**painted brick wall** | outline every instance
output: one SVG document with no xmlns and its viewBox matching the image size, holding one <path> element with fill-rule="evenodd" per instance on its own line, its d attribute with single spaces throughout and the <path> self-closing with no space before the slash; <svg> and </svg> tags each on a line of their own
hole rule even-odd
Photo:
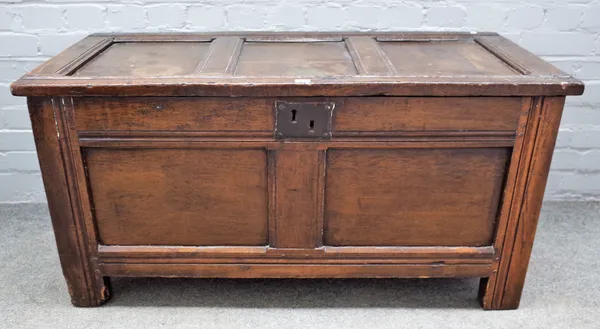
<svg viewBox="0 0 600 329">
<path fill-rule="evenodd" d="M 477 0 L 436 1 L 314 0 L 203 0 L 170 2 L 149 0 L 127 1 L 94 0 L 82 1 L 58 0 L 8 1 L 0 0 L 0 202 L 36 202 L 45 200 L 24 99 L 10 96 L 9 83 L 27 71 L 89 33 L 104 31 L 194 31 L 230 30 L 456 30 L 497 31 L 544 58 L 563 70 L 585 81 L 587 86 L 584 96 L 569 99 L 562 123 L 546 199 L 600 199 L 600 0 L 493 0 L 484 2 Z"/>
</svg>

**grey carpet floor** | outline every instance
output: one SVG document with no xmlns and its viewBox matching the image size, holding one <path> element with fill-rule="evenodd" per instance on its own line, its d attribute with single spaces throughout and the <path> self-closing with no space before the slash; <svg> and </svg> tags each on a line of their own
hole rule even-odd
<svg viewBox="0 0 600 329">
<path fill-rule="evenodd" d="M 473 279 L 371 280 L 230 280 L 176 279 L 113 279 L 113 299 L 103 307 L 83 309 L 71 306 L 59 265 L 46 205 L 32 204 L 0 205 L 0 328 L 262 328 L 527 328 L 600 328 L 600 203 L 545 203 L 520 309 L 515 311 L 481 311 L 476 300 L 478 281 Z"/>
</svg>

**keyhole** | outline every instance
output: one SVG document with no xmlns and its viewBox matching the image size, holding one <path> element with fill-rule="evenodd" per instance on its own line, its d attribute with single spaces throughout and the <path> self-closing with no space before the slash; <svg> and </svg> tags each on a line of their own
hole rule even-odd
<svg viewBox="0 0 600 329">
<path fill-rule="evenodd" d="M 314 132 L 314 120 L 310 120 L 309 125 L 309 132 Z"/>
<path fill-rule="evenodd" d="M 296 123 L 297 121 L 296 117 L 297 113 L 297 110 L 293 110 L 291 111 L 292 115 L 292 123 Z"/>
</svg>

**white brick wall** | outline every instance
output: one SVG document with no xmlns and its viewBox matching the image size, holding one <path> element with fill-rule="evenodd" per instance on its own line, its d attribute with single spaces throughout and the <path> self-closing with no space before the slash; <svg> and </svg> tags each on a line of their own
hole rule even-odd
<svg viewBox="0 0 600 329">
<path fill-rule="evenodd" d="M 585 96 L 569 98 L 564 115 L 546 196 L 550 199 L 600 199 L 600 0 L 493 0 L 484 2 L 477 0 L 384 1 L 370 0 L 193 0 L 168 1 L 146 0 L 127 1 L 95 0 L 80 1 L 68 0 L 0 0 L 0 202 L 28 202 L 45 201 L 24 99 L 10 96 L 9 83 L 48 58 L 89 33 L 107 31 L 195 31 L 228 30 L 476 30 L 497 31 L 587 83 Z"/>
</svg>

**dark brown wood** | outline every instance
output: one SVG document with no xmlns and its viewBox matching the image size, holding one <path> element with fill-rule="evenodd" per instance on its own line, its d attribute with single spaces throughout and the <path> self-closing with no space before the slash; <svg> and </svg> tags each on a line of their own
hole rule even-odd
<svg viewBox="0 0 600 329">
<path fill-rule="evenodd" d="M 364 75 L 397 75 L 397 71 L 379 46 L 374 38 L 366 36 L 354 36 L 346 39 L 346 44 L 359 74 Z"/>
<path fill-rule="evenodd" d="M 513 197 L 512 204 L 505 233 L 502 253 L 500 254 L 496 276 L 496 280 L 489 282 L 483 295 L 483 307 L 489 309 L 514 309 L 518 308 L 523 288 L 536 230 L 554 147 L 565 100 L 563 96 L 554 98 L 545 98 L 536 102 L 530 113 L 531 119 L 527 125 L 524 140 L 525 144 L 521 156 L 526 159 L 521 162 L 516 180 L 517 187 L 523 191 Z"/>
<path fill-rule="evenodd" d="M 508 64 L 519 68 L 524 74 L 529 75 L 551 76 L 554 75 L 564 76 L 566 74 L 535 55 L 520 47 L 508 39 L 497 35 L 490 35 L 486 36 L 479 36 L 474 39 L 476 41 L 489 51 L 493 53 Z"/>
<path fill-rule="evenodd" d="M 74 99 L 75 106 L 80 109 L 76 115 L 77 127 L 79 131 L 94 131 L 104 133 L 114 131 L 121 131 L 121 133 L 169 131 L 186 132 L 190 131 L 201 132 L 240 133 L 264 132 L 271 137 L 273 133 L 274 118 L 273 114 L 274 100 L 266 98 L 235 98 L 231 99 L 213 98 L 178 98 L 174 97 L 162 98 L 137 97 L 129 98 L 94 98 L 83 97 Z"/>
<path fill-rule="evenodd" d="M 437 264 L 460 265 L 458 266 L 473 264 L 489 265 L 493 264 L 494 249 L 490 246 L 484 247 L 335 247 L 327 246 L 314 249 L 298 249 L 263 247 L 209 247 L 139 246 L 99 246 L 99 259 L 100 263 L 109 264 L 253 264 L 334 264 L 343 265 L 370 264 L 374 265 L 381 264 L 433 265 Z"/>
<path fill-rule="evenodd" d="M 81 64 L 97 55 L 100 51 L 104 50 L 106 45 L 111 45 L 114 39 L 110 37 L 88 36 L 44 63 L 25 75 L 25 77 L 43 76 L 64 75 L 72 72 L 72 68 L 79 68 L 78 64 Z"/>
<path fill-rule="evenodd" d="M 305 43 L 293 42 L 270 43 L 250 42 L 245 44 L 242 49 L 235 74 L 239 76 L 305 76 L 309 77 L 316 76 L 335 76 L 356 75 L 356 69 L 343 42 L 309 42 Z"/>
<path fill-rule="evenodd" d="M 467 149 L 375 150 L 363 151 L 330 149 L 328 153 L 324 243 L 328 245 L 349 246 L 389 245 L 406 246 L 481 246 L 490 245 L 508 152 L 505 148 L 491 149 Z"/>
<path fill-rule="evenodd" d="M 411 277 L 429 278 L 452 277 L 478 277 L 489 273 L 490 265 L 480 264 L 448 265 L 441 264 L 431 265 L 406 264 L 362 265 L 338 265 L 332 264 L 324 265 L 314 264 L 310 265 L 304 264 L 280 264 L 276 265 L 266 264 L 113 264 L 107 264 L 101 263 L 101 271 L 110 276 L 134 277 L 156 276 L 165 277 L 240 278 L 253 278 L 257 277 L 266 278 L 396 278 Z"/>
<path fill-rule="evenodd" d="M 513 149 L 511 160 L 507 173 L 503 199 L 496 229 L 494 245 L 498 250 L 502 250 L 508 227 L 510 213 L 512 208 L 519 203 L 517 199 L 513 204 L 513 198 L 517 198 L 523 194 L 523 171 L 523 167 L 532 160 L 528 155 L 529 151 L 527 151 L 530 145 L 525 144 L 525 137 L 527 131 L 528 141 L 532 139 L 535 129 L 526 129 L 535 125 L 535 113 L 539 113 L 540 103 L 541 99 L 537 98 L 523 98 L 522 107 L 517 131 L 517 135 Z M 492 302 L 493 292 L 498 276 L 496 275 L 500 259 L 499 254 L 494 260 L 494 265 L 495 269 L 491 277 L 482 279 L 479 292 L 480 300 L 484 308 L 488 309 L 492 309 Z M 528 124 L 531 116 L 533 122 Z"/>
<path fill-rule="evenodd" d="M 399 32 L 395 33 L 284 33 L 234 33 L 150 35 L 128 34 L 96 35 L 87 38 L 47 63 L 44 69 L 36 70 L 13 84 L 11 88 L 15 95 L 30 96 L 79 95 L 113 96 L 314 96 L 545 96 L 580 94 L 583 92 L 583 84 L 549 65 L 500 36 L 493 34 Z M 87 77 L 96 77 L 92 85 Z M 129 83 L 135 76 L 136 84 Z"/>
<path fill-rule="evenodd" d="M 81 109 L 76 118 L 79 131 L 85 133 L 132 135 L 143 136 L 148 133 L 164 131 L 175 131 L 179 134 L 189 132 L 201 133 L 250 134 L 260 137 L 262 132 L 272 136 L 274 121 L 273 113 L 275 105 L 293 107 L 293 104 L 307 104 L 306 100 L 299 99 L 295 102 L 282 102 L 277 98 L 199 98 L 157 97 L 105 98 L 82 97 L 73 99 L 75 106 Z M 514 135 L 521 105 L 521 97 L 488 97 L 475 99 L 466 97 L 433 98 L 421 97 L 348 97 L 346 98 L 328 98 L 309 103 L 327 105 L 333 108 L 332 129 L 333 136 L 372 135 L 382 136 L 413 135 L 424 134 L 428 131 L 436 131 L 436 135 L 449 132 L 466 135 L 476 133 L 484 134 L 494 131 L 504 132 L 508 136 Z"/>
<path fill-rule="evenodd" d="M 429 42 L 415 41 L 392 41 L 382 42 L 380 46 L 400 75 L 486 75 L 509 76 L 518 75 L 518 73 L 511 69 L 507 64 L 473 41 L 467 40 L 459 41 Z"/>
<path fill-rule="evenodd" d="M 207 56 L 206 60 L 201 62 L 196 69 L 196 73 L 201 74 L 228 75 L 232 75 L 236 69 L 239 56 L 245 39 L 238 37 L 219 37 L 212 42 L 211 47 Z"/>
<path fill-rule="evenodd" d="M 183 75 L 193 73 L 198 65 L 204 61 L 210 47 L 210 43 L 174 42 L 165 43 L 159 42 L 119 42 L 111 45 L 71 74 L 78 77 L 132 76 L 130 77 Z"/>
<path fill-rule="evenodd" d="M 338 136 L 342 132 L 375 132 L 379 134 L 397 132 L 426 131 L 432 130 L 465 132 L 470 131 L 508 131 L 514 135 L 519 115 L 521 99 L 516 97 L 488 97 L 475 99 L 466 97 L 433 98 L 419 97 L 350 97 L 343 99 L 335 112 L 333 124 L 333 130 L 334 136 Z"/>
<path fill-rule="evenodd" d="M 301 248 L 310 249 L 318 246 L 318 241 L 316 225 L 319 206 L 318 193 L 319 186 L 318 179 L 320 151 L 277 151 L 275 157 L 275 226 L 274 247 L 281 248 Z"/>
<path fill-rule="evenodd" d="M 80 200 L 74 191 L 76 183 L 73 171 L 78 169 L 74 167 L 68 136 L 68 130 L 60 103 L 63 99 L 37 98 L 29 98 L 28 103 L 39 161 L 45 188 L 60 261 L 73 305 L 84 307 L 101 305 L 110 298 L 110 284 L 108 279 L 103 278 L 97 270 L 97 265 L 94 260 L 85 225 L 80 208 Z"/>
<path fill-rule="evenodd" d="M 152 149 L 185 148 L 201 149 L 205 148 L 226 149 L 253 148 L 265 148 L 269 150 L 302 151 L 322 151 L 332 147 L 348 149 L 391 149 L 402 148 L 406 149 L 459 148 L 501 148 L 512 147 L 513 138 L 505 138 L 457 137 L 451 136 L 447 137 L 418 137 L 386 139 L 378 140 L 374 138 L 348 138 L 329 141 L 323 141 L 319 143 L 283 141 L 269 141 L 262 139 L 253 140 L 249 139 L 238 140 L 232 139 L 222 140 L 211 137 L 204 138 L 184 137 L 157 137 L 139 138 L 135 137 L 103 138 L 80 138 L 80 146 L 90 148 L 100 148 L 137 149 L 148 148 Z"/>
<path fill-rule="evenodd" d="M 320 260 L 328 262 L 333 260 L 353 262 L 363 262 L 370 259 L 374 261 L 392 260 L 416 263 L 425 262 L 438 262 L 442 261 L 446 263 L 466 262 L 473 263 L 491 263 L 495 254 L 493 246 L 475 247 L 420 246 L 398 247 L 342 247 L 324 246 L 312 249 L 283 249 L 266 246 L 222 246 L 209 248 L 189 246 L 115 246 L 99 245 L 98 250 L 98 257 L 104 262 L 128 262 L 134 259 L 144 262 L 148 262 L 154 259 L 187 262 L 208 262 L 212 259 L 238 261 L 242 259 L 246 262 L 253 260 L 261 262 L 273 259 L 285 262 L 293 260 L 315 261 Z"/>
<path fill-rule="evenodd" d="M 23 78 L 11 85 L 11 92 L 17 96 L 50 96 L 60 94 L 72 95 L 115 96 L 180 96 L 227 97 L 231 96 L 264 97 L 275 95 L 284 97 L 339 96 L 528 96 L 544 95 L 548 96 L 581 95 L 584 89 L 583 84 L 569 77 L 539 77 L 518 76 L 511 80 L 501 76 L 434 76 L 424 77 L 418 76 L 388 77 L 353 76 L 328 79 L 317 77 L 313 78 L 265 77 L 259 81 L 240 76 L 219 77 L 220 84 L 216 84 L 213 77 L 198 76 L 193 78 L 179 77 L 162 77 L 138 79 L 138 84 L 133 85 L 129 83 L 129 79 L 115 78 L 107 78 L 100 83 L 90 84 L 88 79 L 43 77 L 37 78 Z"/>
<path fill-rule="evenodd" d="M 480 297 L 484 309 L 513 309 L 519 304 L 565 96 L 583 93 L 583 84 L 497 34 L 444 32 L 330 33 L 297 32 L 293 33 L 223 32 L 219 33 L 127 34 L 97 34 L 82 40 L 11 85 L 13 94 L 29 96 L 28 104 L 62 268 L 75 306 L 98 306 L 110 297 L 108 276 L 268 278 L 431 277 L 481 277 Z"/>
<path fill-rule="evenodd" d="M 267 177 L 266 154 L 264 150 L 232 150 L 226 151 L 177 149 L 117 150 L 95 149 L 86 151 L 86 162 L 89 179 L 89 186 L 93 199 L 100 242 L 109 245 L 267 245 Z"/>
<path fill-rule="evenodd" d="M 62 66 L 57 72 L 56 70 L 56 75 L 71 75 L 77 71 L 81 68 L 87 63 L 94 58 L 99 54 L 114 44 L 114 39 L 106 38 L 101 40 L 93 46 L 89 48 L 76 58 L 70 62 L 66 65 Z M 49 67 L 44 68 L 49 70 Z M 54 73 L 54 71 L 51 72 Z"/>
</svg>

